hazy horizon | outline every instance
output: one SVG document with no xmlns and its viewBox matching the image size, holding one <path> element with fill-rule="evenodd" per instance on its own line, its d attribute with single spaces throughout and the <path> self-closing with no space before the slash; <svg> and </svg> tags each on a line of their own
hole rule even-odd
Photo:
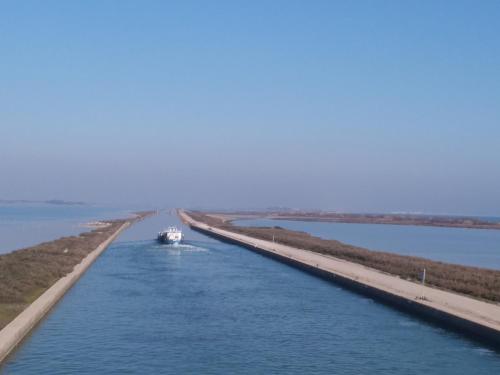
<svg viewBox="0 0 500 375">
<path fill-rule="evenodd" d="M 274 206 L 359 212 L 412 212 L 500 216 L 500 76 L 497 71 L 500 64 L 500 1 L 417 2 L 335 2 L 325 1 L 225 2 L 209 3 L 189 1 L 179 3 L 119 1 L 55 2 L 3 2 L 0 20 L 0 199 L 65 200 L 135 207 L 264 208 Z"/>
</svg>

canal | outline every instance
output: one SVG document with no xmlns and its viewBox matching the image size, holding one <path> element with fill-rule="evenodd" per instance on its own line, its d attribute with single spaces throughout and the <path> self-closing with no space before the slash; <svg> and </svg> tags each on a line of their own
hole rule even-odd
<svg viewBox="0 0 500 375">
<path fill-rule="evenodd" d="M 180 225 L 176 217 L 161 215 L 136 224 L 105 252 L 16 352 L 10 356 L 0 372 L 7 374 L 93 374 L 97 373 L 120 374 L 126 373 L 281 374 L 488 374 L 500 373 L 500 354 L 476 342 L 385 306 L 320 279 L 237 246 L 217 241 L 183 227 L 188 244 L 177 248 L 156 243 L 152 239 L 159 229 L 173 223 Z"/>
</svg>

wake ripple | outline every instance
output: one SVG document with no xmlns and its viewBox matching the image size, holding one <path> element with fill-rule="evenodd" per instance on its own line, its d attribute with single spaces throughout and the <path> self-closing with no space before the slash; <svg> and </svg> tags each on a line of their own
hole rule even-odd
<svg viewBox="0 0 500 375">
<path fill-rule="evenodd" d="M 152 247 L 154 249 L 158 249 L 170 251 L 195 252 L 208 252 L 209 250 L 205 248 L 198 246 L 186 243 L 182 243 L 184 244 L 157 244 Z"/>
</svg>

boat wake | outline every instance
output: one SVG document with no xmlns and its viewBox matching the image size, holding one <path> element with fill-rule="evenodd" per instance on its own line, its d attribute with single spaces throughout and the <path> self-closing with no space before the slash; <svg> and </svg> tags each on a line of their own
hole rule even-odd
<svg viewBox="0 0 500 375">
<path fill-rule="evenodd" d="M 159 249 L 164 249 L 170 251 L 194 252 L 206 252 L 209 250 L 208 249 L 194 245 L 185 243 L 181 243 L 183 244 L 159 244 L 155 246 L 154 247 L 154 248 Z"/>
</svg>

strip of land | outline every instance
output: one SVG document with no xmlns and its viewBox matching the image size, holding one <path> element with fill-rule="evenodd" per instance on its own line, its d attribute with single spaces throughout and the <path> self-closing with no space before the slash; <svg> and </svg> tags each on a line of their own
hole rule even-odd
<svg viewBox="0 0 500 375">
<path fill-rule="evenodd" d="M 141 220 L 153 212 L 141 212 L 135 214 L 132 218 L 106 221 L 107 226 L 102 225 L 90 232 L 75 236 L 63 238 L 0 256 L 0 311 L 4 327 L 0 330 L 0 362 L 2 362 L 44 316 L 55 305 L 107 247 L 122 231 L 135 222 Z"/>
<path fill-rule="evenodd" d="M 136 214 L 132 218 L 102 221 L 102 225 L 89 232 L 85 232 L 77 236 L 62 237 L 56 240 L 17 250 L 7 254 L 0 255 L 0 329 L 4 327 L 59 279 L 72 272 L 75 266 L 80 263 L 83 259 L 114 234 L 125 224 L 129 225 L 136 221 L 144 218 L 150 212 L 141 212 Z"/>
<path fill-rule="evenodd" d="M 283 220 L 308 221 L 371 224 L 402 225 L 444 227 L 457 228 L 482 229 L 489 229 L 500 230 L 500 222 L 494 221 L 489 221 L 472 217 L 411 214 L 365 214 L 347 213 L 295 211 L 293 212 L 263 212 L 253 211 L 251 212 L 212 212 L 208 215 L 226 221 L 231 221 L 241 219 L 255 219 L 262 218 L 266 219 Z"/>
<path fill-rule="evenodd" d="M 189 212 L 190 216 L 196 220 L 211 226 L 256 238 L 274 242 L 334 257 L 366 266 L 404 279 L 418 282 L 421 278 L 423 270 L 426 269 L 426 283 L 433 286 L 476 298 L 500 303 L 500 271 L 475 267 L 444 263 L 423 258 L 378 251 L 373 251 L 360 247 L 347 244 L 334 240 L 329 240 L 316 237 L 304 232 L 299 232 L 285 229 L 278 226 L 272 227 L 246 227 L 234 225 L 216 215 L 197 212 Z"/>
<path fill-rule="evenodd" d="M 461 294 L 427 285 L 422 285 L 414 280 L 400 277 L 362 264 L 363 254 L 357 254 L 357 261 L 348 260 L 333 255 L 327 252 L 328 247 L 318 247 L 321 242 L 315 242 L 316 246 L 299 246 L 307 243 L 297 241 L 308 236 L 315 241 L 320 241 L 338 248 L 339 244 L 349 246 L 335 241 L 318 239 L 304 233 L 288 231 L 278 228 L 244 228 L 228 224 L 219 219 L 197 212 L 187 212 L 180 210 L 179 213 L 182 219 L 194 228 L 223 239 L 238 243 L 263 253 L 322 275 L 363 290 L 406 309 L 413 310 L 461 329 L 470 334 L 480 336 L 500 345 L 500 305 Z M 489 293 L 493 300 L 498 301 L 498 288 L 500 284 L 500 271 L 481 270 L 487 272 L 492 272 L 496 289 Z M 412 257 L 397 256 L 398 264 L 404 268 L 406 262 L 412 264 Z M 289 232 L 295 233 L 295 236 L 289 237 Z M 372 252 L 377 256 L 382 253 Z"/>
</svg>

